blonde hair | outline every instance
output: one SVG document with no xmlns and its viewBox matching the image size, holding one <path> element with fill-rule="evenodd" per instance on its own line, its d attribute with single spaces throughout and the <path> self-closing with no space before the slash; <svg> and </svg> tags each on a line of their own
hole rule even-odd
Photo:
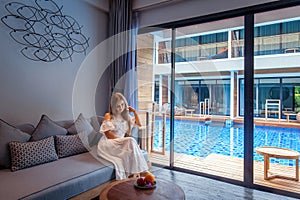
<svg viewBox="0 0 300 200">
<path fill-rule="evenodd" d="M 131 118 L 128 111 L 128 103 L 126 99 L 122 94 L 117 92 L 112 95 L 110 103 L 110 114 L 114 116 L 116 112 L 116 106 L 118 101 L 123 100 L 125 107 L 121 114 L 122 117 L 127 121 L 128 125 L 128 130 L 126 134 L 124 135 L 129 136 L 131 135 Z"/>
</svg>

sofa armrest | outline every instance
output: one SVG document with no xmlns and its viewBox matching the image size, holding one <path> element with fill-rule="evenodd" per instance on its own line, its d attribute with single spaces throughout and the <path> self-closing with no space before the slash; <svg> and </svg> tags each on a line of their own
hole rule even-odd
<svg viewBox="0 0 300 200">
<path fill-rule="evenodd" d="M 151 164 L 152 165 L 148 155 L 149 153 L 149 149 L 148 145 L 147 145 L 149 141 L 146 139 L 148 139 L 145 133 L 145 126 L 144 128 L 142 127 L 134 126 L 131 133 L 131 137 L 132 137 L 136 140 L 139 145 L 139 146 L 142 151 L 143 155 L 144 155 L 146 160 L 148 164 L 148 167 L 151 168 Z"/>
<path fill-rule="evenodd" d="M 136 140 L 140 147 L 140 149 L 145 150 L 148 152 L 149 149 L 148 144 L 149 146 L 148 142 L 149 143 L 145 127 L 139 127 L 135 126 L 135 128 L 134 126 L 132 130 L 131 137 L 132 137 Z"/>
<path fill-rule="evenodd" d="M 132 129 L 131 133 L 131 137 L 132 137 L 136 140 L 139 145 L 140 143 L 139 128 L 140 127 L 134 126 Z"/>
</svg>

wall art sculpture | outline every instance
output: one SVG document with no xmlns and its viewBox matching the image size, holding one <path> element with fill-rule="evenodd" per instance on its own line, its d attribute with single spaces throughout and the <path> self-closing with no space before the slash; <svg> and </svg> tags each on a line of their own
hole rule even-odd
<svg viewBox="0 0 300 200">
<path fill-rule="evenodd" d="M 62 10 L 63 6 L 59 7 L 53 0 L 35 0 L 32 5 L 28 5 L 18 2 L 11 2 L 6 4 L 5 8 L 9 13 L 1 18 L 1 20 L 11 31 L 9 34 L 13 39 L 15 41 L 23 46 L 21 53 L 26 57 L 32 60 L 37 61 L 52 62 L 58 59 L 62 61 L 69 58 L 72 62 L 72 55 L 75 53 L 86 53 L 87 48 L 89 47 L 88 38 L 82 34 L 81 30 L 82 28 L 74 18 L 68 15 L 63 14 Z"/>
</svg>

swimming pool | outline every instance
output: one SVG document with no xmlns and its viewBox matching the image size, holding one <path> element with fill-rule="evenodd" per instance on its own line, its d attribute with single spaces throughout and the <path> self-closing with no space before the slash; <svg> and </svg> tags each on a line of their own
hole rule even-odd
<svg viewBox="0 0 300 200">
<path fill-rule="evenodd" d="M 206 126 L 204 122 L 200 122 L 185 120 L 175 120 L 174 129 L 175 130 L 174 137 L 174 149 L 175 153 L 181 153 L 201 157 L 205 157 L 212 153 L 220 154 L 242 158 L 244 157 L 244 130 L 242 125 L 227 127 L 222 124 L 211 124 Z M 273 146 L 292 149 L 300 152 L 300 129 L 294 128 L 285 128 L 261 126 L 254 126 L 254 148 L 261 146 Z M 162 120 L 159 118 L 155 120 L 154 147 L 155 150 L 161 150 L 162 146 Z M 279 163 L 285 165 L 293 166 L 295 161 L 290 160 L 270 158 L 271 163 Z M 166 121 L 166 146 L 165 144 L 166 151 L 169 151 L 170 128 L 169 130 L 170 122 L 168 118 Z M 255 152 L 254 151 L 253 160 L 263 161 L 263 157 Z"/>
</svg>

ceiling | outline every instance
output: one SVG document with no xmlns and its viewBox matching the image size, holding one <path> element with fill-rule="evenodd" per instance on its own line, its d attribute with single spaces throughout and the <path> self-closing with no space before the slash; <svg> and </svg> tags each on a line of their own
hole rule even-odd
<svg viewBox="0 0 300 200">
<path fill-rule="evenodd" d="M 141 11 L 147 9 L 152 9 L 159 6 L 164 6 L 179 2 L 183 0 L 150 0 L 152 1 L 146 0 L 133 0 L 133 10 L 137 11 Z M 83 0 L 103 11 L 108 12 L 109 10 L 109 0 Z"/>
<path fill-rule="evenodd" d="M 182 28 L 177 29 L 177 36 L 184 35 L 188 35 L 199 34 L 199 32 L 203 33 L 213 31 L 224 29 L 229 29 L 235 27 L 241 27 L 244 25 L 244 21 L 243 17 L 237 17 L 235 18 L 222 20 L 208 23 L 200 24 L 189 26 Z M 299 12 L 300 6 L 295 6 L 297 7 L 287 8 L 270 12 L 266 12 L 255 15 L 255 23 L 258 24 L 268 22 L 281 20 L 293 18 L 297 17 L 300 18 Z M 184 3 L 183 0 L 150 0 L 152 1 L 146 0 L 133 0 L 133 9 L 137 11 L 143 12 L 145 10 L 149 10 L 163 7 L 178 3 Z M 103 11 L 108 12 L 109 10 L 109 0 L 83 0 Z M 170 33 L 166 33 L 167 37 L 169 37 Z"/>
</svg>

